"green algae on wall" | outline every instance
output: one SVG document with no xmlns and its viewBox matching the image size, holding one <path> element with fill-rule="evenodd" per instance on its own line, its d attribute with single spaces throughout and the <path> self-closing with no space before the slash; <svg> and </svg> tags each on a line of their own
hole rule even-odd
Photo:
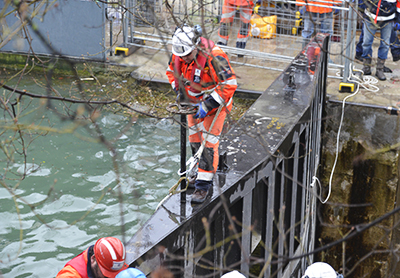
<svg viewBox="0 0 400 278">
<path fill-rule="evenodd" d="M 109 70 L 109 67 L 113 67 L 114 71 L 117 67 L 106 63 L 92 60 L 80 59 L 69 57 L 66 59 L 58 57 L 42 55 L 30 55 L 4 52 L 0 52 L 0 64 L 3 69 L 18 71 L 24 69 L 27 71 L 41 74 L 45 71 L 52 70 L 53 75 L 66 76 L 73 76 L 77 74 L 79 76 L 97 73 L 95 74 L 104 73 Z M 122 71 L 126 68 L 123 67 L 119 67 Z M 127 69 L 126 70 L 130 71 L 133 69 Z"/>
<path fill-rule="evenodd" d="M 397 117 L 386 114 L 383 111 L 352 106 L 346 106 L 345 116 L 340 136 L 339 153 L 338 159 L 332 180 L 332 192 L 328 203 L 319 205 L 320 217 L 320 224 L 317 234 L 319 247 L 342 238 L 394 209 L 398 180 L 398 150 L 391 147 L 400 141 L 400 136 Z M 388 267 L 390 260 L 392 228 L 393 218 L 388 218 L 346 242 L 329 249 L 317 255 L 317 260 L 322 260 L 331 264 L 335 269 L 345 273 L 345 277 L 388 277 Z M 326 196 L 336 154 L 336 140 L 342 106 L 328 106 L 325 124 L 325 131 L 323 137 L 323 152 L 321 174 L 321 182 L 324 188 L 322 196 Z"/>
</svg>

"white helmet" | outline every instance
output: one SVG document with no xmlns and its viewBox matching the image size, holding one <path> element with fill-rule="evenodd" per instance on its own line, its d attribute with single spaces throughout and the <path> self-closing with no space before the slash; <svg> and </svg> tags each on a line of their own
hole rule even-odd
<svg viewBox="0 0 400 278">
<path fill-rule="evenodd" d="M 337 278 L 338 276 L 335 271 L 329 264 L 322 262 L 317 262 L 307 267 L 307 268 L 302 278 Z"/>
<path fill-rule="evenodd" d="M 180 27 L 176 28 L 175 32 L 172 39 L 172 53 L 177 56 L 185 56 L 191 53 L 195 48 L 200 38 L 195 38 L 195 34 L 193 28 L 190 27 L 185 25 L 181 29 Z"/>
<path fill-rule="evenodd" d="M 246 276 L 245 276 L 236 270 L 229 272 L 225 274 L 222 276 L 220 277 L 223 278 L 246 278 Z"/>
</svg>

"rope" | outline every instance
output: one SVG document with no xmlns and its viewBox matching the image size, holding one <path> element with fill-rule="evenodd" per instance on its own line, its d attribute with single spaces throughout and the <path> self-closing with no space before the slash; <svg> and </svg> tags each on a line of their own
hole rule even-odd
<svg viewBox="0 0 400 278">
<path fill-rule="evenodd" d="M 362 81 L 357 75 L 353 74 L 354 68 L 352 72 L 351 69 L 349 75 L 349 80 L 354 82 L 358 84 L 356 91 L 352 94 L 347 96 L 343 99 L 342 105 L 342 109 L 341 118 L 337 134 L 336 147 L 336 152 L 335 159 L 330 177 L 329 182 L 328 194 L 325 200 L 323 202 L 321 195 L 321 183 L 315 175 L 313 178 L 313 183 L 309 186 L 313 186 L 315 184 L 315 180 L 317 180 L 320 188 L 320 193 L 319 197 L 318 197 L 322 204 L 325 204 L 329 199 L 331 194 L 332 184 L 333 175 L 335 170 L 338 158 L 339 151 L 339 147 L 340 135 L 344 117 L 344 113 L 345 103 L 347 99 L 352 97 L 358 94 L 360 86 L 361 86 L 367 90 L 373 92 L 378 92 L 379 88 L 372 84 L 377 84 L 378 80 L 371 76 L 364 76 Z M 362 73 L 363 75 L 363 70 L 355 70 Z M 350 63 L 349 67 L 352 68 L 352 63 Z"/>
<path fill-rule="evenodd" d="M 195 155 L 188 160 L 186 164 L 186 165 L 191 164 L 189 169 L 186 171 L 182 173 L 181 174 L 179 169 L 178 174 L 183 175 L 192 170 L 197 164 L 200 158 L 205 147 L 206 139 L 207 141 L 208 136 L 212 129 L 220 112 L 221 112 L 224 105 L 220 105 L 212 122 L 210 126 L 210 132 L 207 133 L 199 149 L 195 154 Z M 181 193 L 186 191 L 189 185 L 189 181 L 187 177 L 184 176 L 179 179 L 177 183 L 170 188 L 167 196 L 163 198 L 163 199 L 157 206 L 155 210 L 156 212 L 160 206 L 170 197 L 173 195 Z M 178 186 L 182 183 L 183 180 L 186 180 L 187 182 L 186 188 L 181 190 L 177 191 Z"/>
<path fill-rule="evenodd" d="M 172 186 L 169 190 L 169 192 L 167 196 L 163 198 L 163 199 L 157 206 L 155 210 L 156 212 L 160 206 L 171 196 L 186 191 L 189 185 L 187 177 L 181 177 L 176 184 Z M 178 186 L 182 183 L 183 180 L 186 180 L 187 182 L 186 188 L 181 190 L 177 191 Z"/>
<path fill-rule="evenodd" d="M 209 132 L 208 132 L 205 137 L 198 151 L 187 161 L 186 165 L 190 165 L 189 169 L 184 172 L 180 172 L 180 169 L 178 172 L 179 175 L 183 175 L 191 171 L 197 164 L 200 159 L 200 158 L 205 147 L 205 144 L 209 135 Z M 220 105 L 212 122 L 209 130 L 211 131 L 215 123 L 218 116 L 222 110 L 222 109 L 224 106 L 225 105 Z"/>
</svg>

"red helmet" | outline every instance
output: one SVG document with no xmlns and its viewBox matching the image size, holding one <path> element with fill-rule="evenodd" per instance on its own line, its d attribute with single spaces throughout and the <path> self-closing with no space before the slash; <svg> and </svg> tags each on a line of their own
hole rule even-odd
<svg viewBox="0 0 400 278">
<path fill-rule="evenodd" d="M 107 277 L 113 278 L 120 272 L 129 266 L 125 263 L 125 247 L 119 239 L 112 237 L 104 237 L 106 238 L 101 238 L 95 243 L 94 248 L 94 254 L 98 265 L 103 275 Z"/>
</svg>

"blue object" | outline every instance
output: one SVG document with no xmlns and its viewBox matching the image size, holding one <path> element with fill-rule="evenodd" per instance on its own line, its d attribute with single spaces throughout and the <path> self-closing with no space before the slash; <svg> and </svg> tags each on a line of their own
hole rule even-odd
<svg viewBox="0 0 400 278">
<path fill-rule="evenodd" d="M 363 33 L 364 37 L 362 46 L 363 50 L 362 59 L 372 58 L 367 54 L 371 53 L 372 45 L 374 38 L 375 33 L 379 30 L 381 39 L 380 45 L 378 49 L 378 58 L 382 60 L 386 60 L 387 56 L 390 46 L 390 38 L 393 31 L 393 22 L 379 22 L 381 25 L 377 26 L 372 22 L 366 20 L 363 24 Z"/>
<path fill-rule="evenodd" d="M 315 13 L 305 12 L 303 18 L 303 25 L 302 36 L 304 39 L 308 39 L 312 37 L 315 27 L 318 31 L 316 32 L 327 33 L 332 36 L 333 34 L 333 14 L 332 12 L 323 14 Z M 315 25 L 314 27 L 314 23 L 320 23 Z"/>
<path fill-rule="evenodd" d="M 141 271 L 135 268 L 127 268 L 118 274 L 115 278 L 146 278 L 145 274 Z"/>
<path fill-rule="evenodd" d="M 400 42 L 397 36 L 396 31 L 394 28 L 393 30 L 390 37 L 390 49 L 392 56 L 396 57 L 400 56 Z M 362 56 L 363 52 L 363 50 L 362 46 L 364 34 L 364 29 L 362 25 L 361 31 L 360 38 L 359 36 L 359 41 L 356 46 L 356 55 L 358 56 Z M 370 57 L 372 57 L 372 48 L 371 50 L 367 55 Z"/>
<path fill-rule="evenodd" d="M 194 106 L 198 107 L 198 109 L 194 117 L 194 118 L 198 119 L 198 118 L 202 119 L 202 118 L 206 117 L 208 111 L 203 102 L 201 102 L 194 105 Z"/>
<path fill-rule="evenodd" d="M 399 29 L 400 31 L 400 23 L 395 23 L 394 26 L 394 30 L 398 31 Z"/>
</svg>

